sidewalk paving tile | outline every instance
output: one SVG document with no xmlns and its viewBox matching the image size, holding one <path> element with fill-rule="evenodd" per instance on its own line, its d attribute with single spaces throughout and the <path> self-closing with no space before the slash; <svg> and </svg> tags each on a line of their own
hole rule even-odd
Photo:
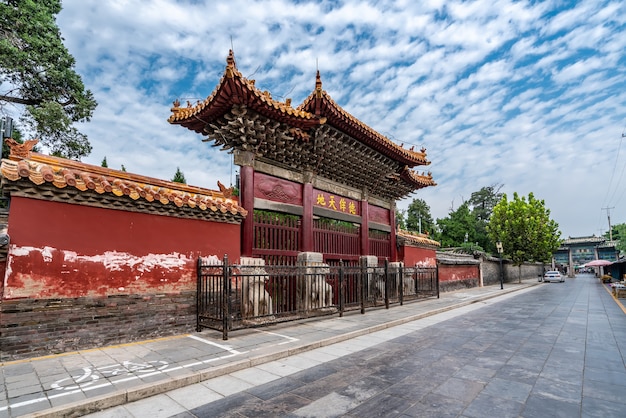
<svg viewBox="0 0 626 418">
<path fill-rule="evenodd" d="M 232 331 L 228 341 L 222 341 L 221 332 L 208 330 L 198 333 L 17 361 L 2 363 L 0 377 L 0 418 L 11 418 L 31 413 L 41 416 L 70 414 L 74 411 L 88 411 L 104 402 L 110 405 L 151 390 L 160 393 L 188 382 L 224 375 L 218 387 L 206 386 L 208 393 L 224 396 L 247 389 L 260 381 L 270 382 L 282 376 L 293 376 L 304 368 L 371 347 L 388 338 L 401 337 L 412 331 L 426 328 L 432 323 L 428 317 L 439 312 L 452 319 L 480 307 L 479 301 L 515 292 L 538 284 L 530 279 L 522 284 L 508 284 L 503 292 L 497 285 L 442 294 L 440 298 L 433 298 L 367 311 L 364 316 L 357 311 L 345 313 L 343 317 L 336 315 L 270 326 L 265 328 Z M 433 363 L 445 355 L 445 343 L 433 336 L 432 344 L 424 346 L 417 355 L 428 357 Z M 485 376 L 504 365 L 508 359 L 477 358 L 475 365 Z M 186 412 L 176 407 L 176 402 L 170 399 L 160 406 L 173 415 Z M 225 375 L 234 371 L 240 379 Z M 471 349 L 471 337 L 468 333 L 467 344 Z M 179 396 L 187 396 L 179 386 Z M 523 339 L 526 334 L 520 333 L 515 336 Z M 427 344 L 420 341 L 416 345 Z"/>
</svg>

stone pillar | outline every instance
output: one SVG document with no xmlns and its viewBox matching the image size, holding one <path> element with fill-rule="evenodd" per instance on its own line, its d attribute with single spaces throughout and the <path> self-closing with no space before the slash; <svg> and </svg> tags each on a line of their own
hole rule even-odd
<svg viewBox="0 0 626 418">
<path fill-rule="evenodd" d="M 483 264 L 484 266 L 485 261 L 484 256 L 481 255 L 479 267 L 479 287 L 484 287 Z"/>
<path fill-rule="evenodd" d="M 360 258 L 361 264 L 365 264 L 367 268 L 374 267 L 378 267 L 378 257 L 376 256 L 371 255 L 367 255 L 365 256 L 361 256 Z"/>
<path fill-rule="evenodd" d="M 400 271 L 403 266 L 403 262 L 388 262 L 388 268 L 387 272 L 388 274 L 388 278 L 393 278 L 391 283 L 386 286 L 386 290 L 390 290 L 390 295 L 397 294 L 398 298 L 402 305 L 404 295 L 410 290 L 411 280 L 411 276 L 409 273 L 407 281 L 407 277 L 400 277 Z M 404 271 L 405 276 L 407 271 Z"/>
<path fill-rule="evenodd" d="M 254 153 L 246 151 L 236 150 L 234 156 L 234 163 L 240 166 L 240 205 L 247 210 L 248 214 L 242 224 L 241 231 L 242 238 L 241 241 L 241 256 L 251 256 L 254 237 Z"/>
<path fill-rule="evenodd" d="M 362 300 L 361 313 L 364 313 L 364 304 L 366 300 L 376 297 L 377 292 L 381 292 L 384 284 L 380 282 L 377 271 L 378 267 L 378 260 L 377 256 L 369 255 L 361 256 L 359 260 L 362 267 L 366 272 L 365 281 L 362 285 L 361 300 Z"/>
<path fill-rule="evenodd" d="M 568 248 L 568 259 L 569 263 L 568 272 L 568 277 L 573 278 L 571 277 L 575 277 L 575 273 L 574 269 L 573 258 L 571 248 Z"/>
<path fill-rule="evenodd" d="M 332 287 L 326 280 L 326 275 L 330 273 L 330 269 L 328 265 L 323 262 L 323 254 L 315 252 L 304 252 L 297 255 L 297 264 L 300 268 L 301 273 L 296 280 L 296 305 L 298 310 L 303 310 L 307 311 L 331 306 L 333 303 L 333 291 Z"/>
<path fill-rule="evenodd" d="M 265 290 L 265 284 L 269 276 L 265 268 L 265 261 L 259 258 L 245 257 L 241 257 L 240 262 L 241 284 L 241 313 L 243 318 L 257 318 L 264 315 L 272 315 L 274 312 L 274 308 L 271 295 Z"/>
</svg>

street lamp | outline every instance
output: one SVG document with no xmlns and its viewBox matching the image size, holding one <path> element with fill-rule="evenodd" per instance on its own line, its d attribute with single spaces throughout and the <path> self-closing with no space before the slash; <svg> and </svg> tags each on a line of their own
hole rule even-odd
<svg viewBox="0 0 626 418">
<path fill-rule="evenodd" d="M 496 247 L 499 254 L 500 270 L 500 279 L 501 289 L 503 289 L 503 271 L 502 260 L 503 246 L 501 241 L 497 241 L 496 243 Z"/>
</svg>

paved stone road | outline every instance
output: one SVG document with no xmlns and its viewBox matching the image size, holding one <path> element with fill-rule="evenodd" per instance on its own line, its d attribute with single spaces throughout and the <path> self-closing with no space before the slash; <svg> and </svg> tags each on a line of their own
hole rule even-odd
<svg viewBox="0 0 626 418">
<path fill-rule="evenodd" d="M 545 284 L 382 331 L 240 371 L 191 386 L 91 415 L 95 417 L 234 417 L 288 416 L 293 417 L 521 417 L 626 417 L 626 313 L 599 282 L 590 275 L 581 275 L 564 283 Z"/>
</svg>

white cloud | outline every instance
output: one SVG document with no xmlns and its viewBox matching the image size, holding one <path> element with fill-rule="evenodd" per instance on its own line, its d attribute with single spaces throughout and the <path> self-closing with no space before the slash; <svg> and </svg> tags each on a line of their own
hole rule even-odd
<svg viewBox="0 0 626 418">
<path fill-rule="evenodd" d="M 65 0 L 57 23 L 87 87 L 100 103 L 91 122 L 80 128 L 89 135 L 94 151 L 85 161 L 98 165 L 105 155 L 111 168 L 123 165 L 132 172 L 169 180 L 179 166 L 190 184 L 215 188 L 217 180 L 229 183 L 236 169 L 229 155 L 201 142 L 201 136 L 167 122 L 172 101 L 205 99 L 221 78 L 232 40 L 239 69 L 278 99 L 291 97 L 296 105 L 314 89 L 316 68 L 320 69 L 324 88 L 345 109 L 375 129 L 406 146 L 426 147 L 437 187 L 420 190 L 398 205 L 405 208 L 414 196 L 429 202 L 434 218 L 442 218 L 481 187 L 503 182 L 505 193 L 533 194 L 545 200 L 565 236 L 591 235 L 607 227 L 600 208 L 613 206 L 612 223 L 626 222 L 624 194 L 608 189 L 608 178 L 615 177 L 612 185 L 619 185 L 624 163 L 613 160 L 626 120 L 626 16 L 624 2 L 590 1 L 580 3 L 508 1 L 360 1 L 214 0 L 210 1 L 140 0 L 115 1 Z"/>
</svg>

